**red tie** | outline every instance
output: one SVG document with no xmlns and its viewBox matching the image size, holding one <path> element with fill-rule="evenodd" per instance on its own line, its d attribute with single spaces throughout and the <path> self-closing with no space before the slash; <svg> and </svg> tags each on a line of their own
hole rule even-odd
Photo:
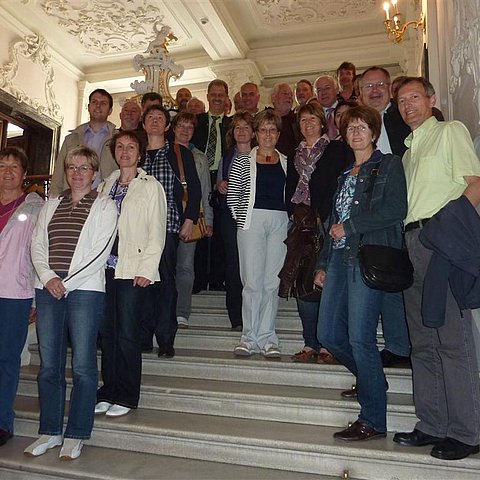
<svg viewBox="0 0 480 480">
<path fill-rule="evenodd" d="M 334 112 L 334 108 L 327 108 L 327 114 L 326 118 L 328 129 L 328 135 L 331 140 L 335 139 L 338 135 L 338 130 L 335 124 Z"/>
</svg>

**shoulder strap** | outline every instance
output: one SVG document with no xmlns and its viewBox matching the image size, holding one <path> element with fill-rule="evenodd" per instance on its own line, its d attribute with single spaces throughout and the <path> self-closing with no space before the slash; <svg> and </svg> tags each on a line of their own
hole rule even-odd
<svg viewBox="0 0 480 480">
<path fill-rule="evenodd" d="M 175 154 L 176 154 L 177 163 L 179 171 L 180 180 L 184 189 L 186 186 L 185 175 L 183 158 L 181 152 L 180 146 L 177 142 L 174 145 Z"/>
</svg>

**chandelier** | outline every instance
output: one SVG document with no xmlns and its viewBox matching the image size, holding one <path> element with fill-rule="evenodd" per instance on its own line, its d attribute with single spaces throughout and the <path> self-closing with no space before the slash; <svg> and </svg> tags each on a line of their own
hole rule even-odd
<svg viewBox="0 0 480 480">
<path fill-rule="evenodd" d="M 401 14 L 398 9 L 397 0 L 392 0 L 389 2 L 384 2 L 383 7 L 385 11 L 386 19 L 384 22 L 386 30 L 387 37 L 395 43 L 400 43 L 402 40 L 407 28 L 411 25 L 417 32 L 420 28 L 425 33 L 425 18 L 422 12 L 418 21 L 410 21 L 406 23 L 402 23 Z M 392 18 L 390 15 L 390 9 L 392 9 Z"/>
</svg>

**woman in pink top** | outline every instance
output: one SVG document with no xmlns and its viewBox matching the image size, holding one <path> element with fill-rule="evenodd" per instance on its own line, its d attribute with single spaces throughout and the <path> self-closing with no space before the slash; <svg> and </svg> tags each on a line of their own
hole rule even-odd
<svg viewBox="0 0 480 480">
<path fill-rule="evenodd" d="M 13 435 L 14 412 L 13 405 L 18 384 L 21 354 L 27 335 L 29 314 L 32 304 L 33 292 L 33 269 L 30 254 L 30 245 L 33 228 L 36 222 L 38 213 L 44 202 L 36 193 L 25 194 L 22 188 L 27 168 L 27 157 L 21 149 L 11 147 L 0 150 L 0 446 L 4 445 Z"/>
</svg>

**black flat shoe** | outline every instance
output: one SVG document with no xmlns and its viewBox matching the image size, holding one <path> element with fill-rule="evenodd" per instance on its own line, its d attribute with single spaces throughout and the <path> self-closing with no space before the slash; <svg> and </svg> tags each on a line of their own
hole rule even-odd
<svg viewBox="0 0 480 480">
<path fill-rule="evenodd" d="M 5 445 L 8 441 L 9 440 L 13 437 L 13 433 L 2 429 L 0 429 L 0 446 L 1 446 Z"/>
<path fill-rule="evenodd" d="M 444 441 L 444 439 L 436 436 L 429 435 L 416 429 L 411 432 L 401 432 L 394 434 L 393 441 L 401 445 L 406 446 L 418 446 L 435 445 L 439 443 Z"/>
<path fill-rule="evenodd" d="M 467 457 L 472 454 L 478 454 L 480 450 L 479 445 L 469 445 L 452 438 L 447 437 L 442 441 L 434 446 L 431 452 L 431 456 L 439 459 L 446 460 L 459 460 Z"/>
<path fill-rule="evenodd" d="M 384 349 L 380 352 L 382 361 L 383 367 L 402 367 L 411 368 L 410 357 L 406 356 L 401 356 L 393 353 L 388 350 Z"/>
</svg>

